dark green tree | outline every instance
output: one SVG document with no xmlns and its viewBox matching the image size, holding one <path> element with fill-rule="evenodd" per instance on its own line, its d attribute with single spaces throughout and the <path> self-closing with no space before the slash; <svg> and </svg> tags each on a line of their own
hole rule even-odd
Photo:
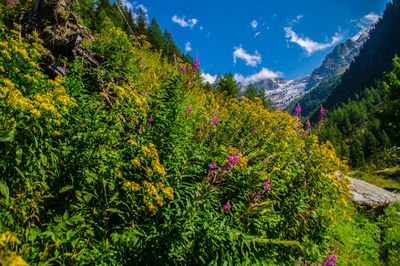
<svg viewBox="0 0 400 266">
<path fill-rule="evenodd" d="M 258 95 L 258 92 L 255 86 L 251 83 L 247 86 L 247 88 L 244 95 L 251 100 L 255 101 L 255 97 L 259 96 Z"/>
<path fill-rule="evenodd" d="M 222 77 L 219 75 L 216 82 L 216 87 L 217 91 L 221 92 L 225 92 L 229 95 L 235 97 L 237 97 L 239 94 L 240 89 L 239 88 L 236 81 L 234 80 L 233 75 L 232 73 L 227 73 Z"/>
</svg>

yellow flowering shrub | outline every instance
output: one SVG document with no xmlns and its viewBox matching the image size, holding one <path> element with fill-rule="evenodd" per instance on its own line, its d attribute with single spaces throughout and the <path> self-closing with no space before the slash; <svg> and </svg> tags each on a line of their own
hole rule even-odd
<svg viewBox="0 0 400 266">
<path fill-rule="evenodd" d="M 17 245 L 21 244 L 17 237 L 12 233 L 7 231 L 3 231 L 0 235 L 0 265 L 8 265 L 23 266 L 27 266 L 28 264 L 15 252 L 16 248 L 16 244 Z"/>
<path fill-rule="evenodd" d="M 64 86 L 66 81 L 61 77 L 58 77 L 54 80 L 46 77 L 42 72 L 38 64 L 43 49 L 42 42 L 35 33 L 26 39 L 19 36 L 19 32 L 12 30 L 10 35 L 4 40 L 0 42 L 0 99 L 10 107 L 16 111 L 20 111 L 30 113 L 35 117 L 39 117 L 43 115 L 49 115 L 55 117 L 61 117 L 62 113 L 67 111 L 69 106 L 76 106 L 76 102 L 73 98 L 69 96 Z"/>
</svg>

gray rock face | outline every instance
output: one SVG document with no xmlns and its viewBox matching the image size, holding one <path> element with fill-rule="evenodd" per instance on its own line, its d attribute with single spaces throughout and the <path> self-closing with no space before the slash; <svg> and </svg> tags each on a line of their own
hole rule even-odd
<svg viewBox="0 0 400 266">
<path fill-rule="evenodd" d="M 396 194 L 376 186 L 368 183 L 364 181 L 348 177 L 347 177 L 350 181 L 349 187 L 352 200 L 361 205 L 365 205 L 374 208 L 386 205 L 391 203 L 400 202 L 400 194 Z"/>
</svg>

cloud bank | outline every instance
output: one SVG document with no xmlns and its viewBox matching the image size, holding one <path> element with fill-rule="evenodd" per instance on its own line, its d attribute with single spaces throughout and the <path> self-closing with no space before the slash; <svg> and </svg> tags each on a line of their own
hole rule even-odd
<svg viewBox="0 0 400 266">
<path fill-rule="evenodd" d="M 262 62 L 262 59 L 260 53 L 257 51 L 252 55 L 248 53 L 240 46 L 238 47 L 234 47 L 233 57 L 234 63 L 235 65 L 237 61 L 237 59 L 241 59 L 245 61 L 246 63 L 246 65 L 250 66 L 255 67 Z"/>
<path fill-rule="evenodd" d="M 247 86 L 248 84 L 253 83 L 267 79 L 273 79 L 282 76 L 282 73 L 280 72 L 274 72 L 264 67 L 260 70 L 260 71 L 254 74 L 248 76 L 244 76 L 241 74 L 237 74 L 239 73 L 234 74 L 234 78 L 236 81 L 241 83 Z"/>
</svg>

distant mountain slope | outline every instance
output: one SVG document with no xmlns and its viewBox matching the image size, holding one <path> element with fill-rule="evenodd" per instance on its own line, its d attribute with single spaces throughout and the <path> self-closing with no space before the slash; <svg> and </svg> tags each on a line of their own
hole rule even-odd
<svg viewBox="0 0 400 266">
<path fill-rule="evenodd" d="M 370 36 L 361 49 L 359 54 L 351 64 L 348 70 L 344 73 L 340 83 L 327 99 L 324 105 L 326 109 L 331 108 L 346 100 L 354 95 L 365 87 L 373 85 L 375 80 L 381 77 L 382 73 L 391 69 L 392 59 L 394 55 L 400 53 L 400 0 L 395 0 L 391 3 L 387 3 L 387 7 L 382 19 L 375 25 L 375 28 L 370 31 Z"/>
<path fill-rule="evenodd" d="M 266 93 L 269 98 L 278 109 L 285 109 L 292 112 L 292 108 L 288 110 L 287 106 L 295 99 L 307 93 L 314 88 L 343 72 L 348 68 L 351 62 L 358 53 L 361 47 L 368 37 L 366 32 L 356 40 L 348 39 L 347 41 L 336 46 L 333 51 L 326 56 L 322 64 L 309 75 L 303 76 L 293 80 L 287 81 L 281 78 L 275 79 L 267 79 L 254 84 L 258 90 L 263 87 L 266 89 Z M 328 89 L 328 94 L 324 93 L 322 98 L 316 98 L 317 107 L 327 96 L 332 91 Z M 308 108 L 311 113 L 315 108 L 314 104 Z M 326 90 L 326 84 L 322 87 Z"/>
<path fill-rule="evenodd" d="M 400 163 L 399 159 L 393 160 L 393 158 L 399 158 L 397 149 L 394 147 L 394 152 L 389 153 L 389 149 L 399 143 L 399 126 L 398 113 L 399 107 L 394 104 L 399 101 L 399 95 L 390 96 L 390 91 L 394 91 L 399 82 L 400 74 L 399 60 L 395 55 L 400 53 L 400 0 L 394 0 L 391 4 L 389 2 L 382 18 L 370 32 L 370 36 L 349 68 L 343 75 L 341 80 L 324 103 L 327 113 L 324 126 L 318 134 L 322 141 L 329 140 L 341 156 L 348 159 L 354 168 L 359 168 L 368 166 L 374 169 L 378 168 L 391 167 Z M 312 123 L 318 119 L 319 112 L 314 112 L 310 119 Z M 390 75 L 385 75 L 388 71 L 392 71 Z"/>
<path fill-rule="evenodd" d="M 324 102 L 328 96 L 332 93 L 333 89 L 337 86 L 341 78 L 341 73 L 329 79 L 320 83 L 303 96 L 291 102 L 284 110 L 292 113 L 297 104 L 300 103 L 302 110 L 302 116 L 307 117 L 316 111 L 319 110 L 320 104 Z"/>
<path fill-rule="evenodd" d="M 363 44 L 368 38 L 368 32 L 363 32 L 356 40 L 348 39 L 347 41 L 336 46 L 333 51 L 326 56 L 322 64 L 312 72 L 306 88 L 306 93 L 304 96 L 293 101 L 284 109 L 287 111 L 292 112 L 299 102 L 302 109 L 302 116 L 308 116 L 314 112 L 326 99 L 332 92 L 335 87 L 339 83 L 341 75 L 350 65 L 355 56 L 357 56 Z"/>
</svg>

